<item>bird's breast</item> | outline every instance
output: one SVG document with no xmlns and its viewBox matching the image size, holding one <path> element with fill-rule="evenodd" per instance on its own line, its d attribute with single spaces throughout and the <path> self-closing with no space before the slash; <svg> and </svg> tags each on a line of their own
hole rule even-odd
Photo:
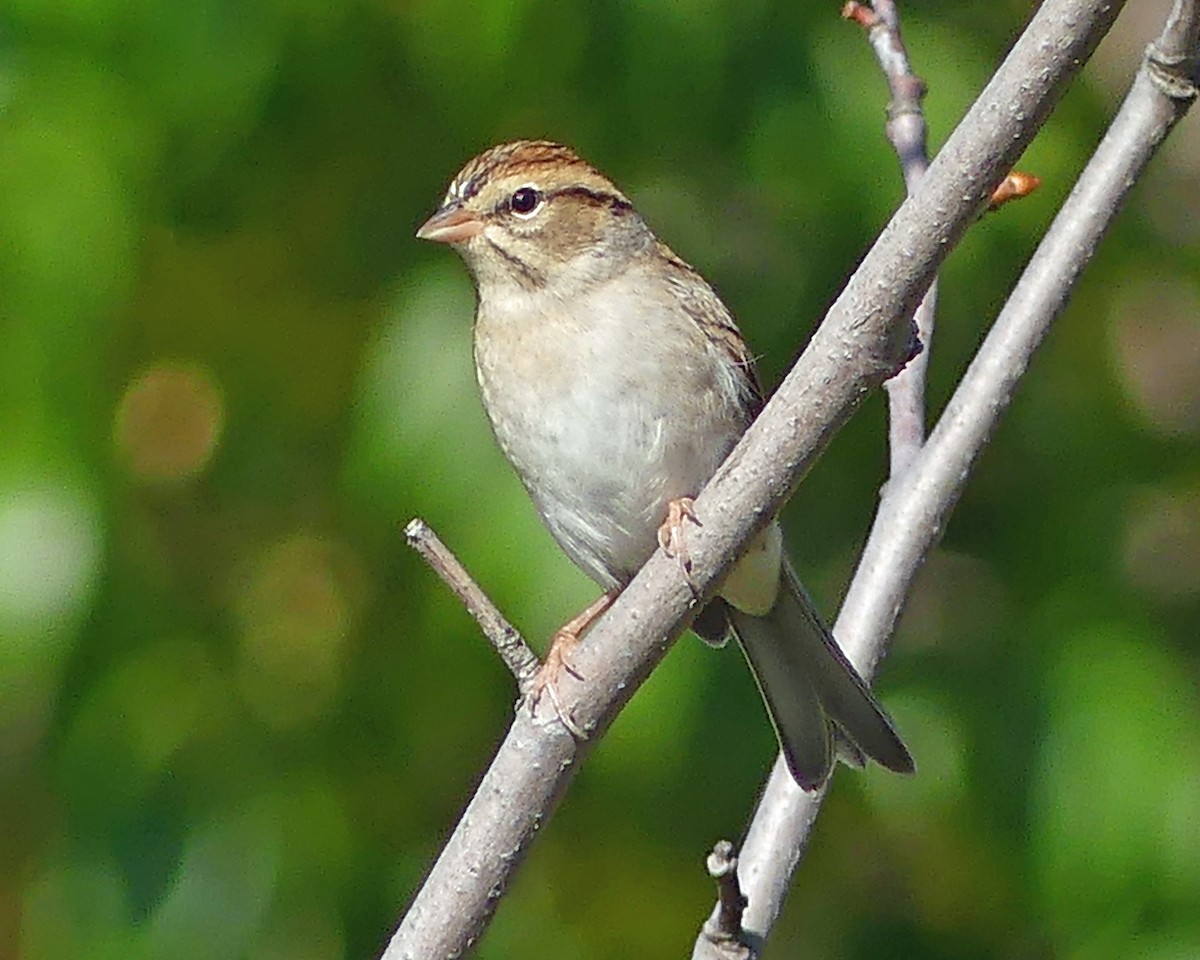
<svg viewBox="0 0 1200 960">
<path fill-rule="evenodd" d="M 475 360 L 483 401 L 499 444 L 516 469 L 552 533 L 572 558 L 602 583 L 626 579 L 653 551 L 668 500 L 698 492 L 745 427 L 745 413 L 724 389 L 716 358 L 691 318 L 660 314 L 652 297 L 611 297 L 545 305 L 530 297 L 506 301 L 482 297 L 475 330 Z"/>
</svg>

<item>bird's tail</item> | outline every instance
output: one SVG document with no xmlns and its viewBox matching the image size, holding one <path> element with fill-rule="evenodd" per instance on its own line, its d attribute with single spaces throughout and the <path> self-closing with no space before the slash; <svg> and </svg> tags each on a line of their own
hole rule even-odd
<svg viewBox="0 0 1200 960">
<path fill-rule="evenodd" d="M 796 781 L 805 789 L 815 789 L 829 777 L 836 758 L 860 767 L 867 757 L 896 772 L 913 773 L 914 761 L 892 722 L 838 646 L 785 558 L 781 567 L 781 583 L 775 603 L 766 616 L 754 616 L 727 605 L 730 625 L 746 656 L 773 721 L 785 758 Z"/>
</svg>

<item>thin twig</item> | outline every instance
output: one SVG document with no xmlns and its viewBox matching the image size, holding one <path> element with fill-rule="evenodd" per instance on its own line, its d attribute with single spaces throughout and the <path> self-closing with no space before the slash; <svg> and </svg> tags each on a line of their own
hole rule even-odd
<svg viewBox="0 0 1200 960">
<path fill-rule="evenodd" d="M 852 277 L 779 389 L 694 504 L 702 523 L 688 538 L 697 597 L 677 563 L 658 551 L 627 586 L 576 653 L 572 662 L 587 683 L 562 685 L 563 707 L 592 738 L 579 742 L 558 722 L 545 723 L 520 710 L 475 794 L 384 953 L 385 960 L 457 958 L 479 937 L 532 839 L 564 793 L 578 765 L 749 543 L 773 516 L 858 402 L 887 378 L 911 349 L 910 317 L 946 255 L 984 206 L 991 191 L 1044 121 L 1069 80 L 1086 61 L 1120 9 L 1122 0 L 1044 0 L 1021 38 L 932 165 L 918 193 L 903 204 Z M 746 927 L 756 903 L 744 870 L 739 874 L 750 901 Z M 863 648 L 848 649 L 866 667 Z"/>
<path fill-rule="evenodd" d="M 718 904 L 716 911 L 705 923 L 701 935 L 723 960 L 747 960 L 754 955 L 754 948 L 746 942 L 741 921 L 748 901 L 740 889 L 737 870 L 739 860 L 734 846 L 729 840 L 720 840 L 706 858 L 707 871 L 717 884 Z"/>
<path fill-rule="evenodd" d="M 1016 386 L 1124 198 L 1167 133 L 1196 97 L 1194 77 L 1200 21 L 1196 0 L 1178 0 L 1161 38 L 1152 46 L 1125 102 L 1019 281 L 904 484 L 890 486 L 834 630 L 849 657 L 868 676 L 877 661 L 920 563 L 941 534 L 975 461 L 1009 403 Z M 777 762 L 741 852 L 740 882 L 750 902 L 743 922 L 749 931 L 764 938 L 778 915 L 796 863 L 801 858 L 821 797 L 799 793 L 783 765 Z M 1152 61 L 1171 37 L 1191 38 L 1169 47 L 1169 57 L 1177 57 L 1167 92 L 1153 75 L 1162 66 Z"/>
<path fill-rule="evenodd" d="M 927 147 L 927 130 L 922 108 L 926 87 L 924 81 L 912 71 L 902 36 L 898 10 L 893 0 L 873 0 L 869 17 L 865 18 L 858 13 L 862 5 L 851 0 L 843 10 L 843 16 L 852 19 L 866 27 L 867 36 L 888 84 L 891 99 L 888 105 L 885 132 L 899 159 L 907 192 L 912 193 L 929 166 Z"/>
<path fill-rule="evenodd" d="M 406 525 L 404 532 L 408 542 L 460 600 L 516 679 L 521 693 L 526 694 L 540 664 L 537 656 L 470 575 L 463 565 L 424 520 L 416 517 Z"/>
<path fill-rule="evenodd" d="M 862 25 L 887 82 L 890 94 L 885 132 L 898 158 L 907 193 L 912 194 L 928 168 L 927 131 L 922 104 L 927 89 L 924 81 L 912 72 L 900 27 L 899 13 L 893 0 L 875 0 L 870 7 L 851 0 L 842 9 L 842 16 Z M 900 477 L 920 452 L 925 440 L 925 389 L 936 314 L 937 282 L 935 278 L 915 312 L 913 320 L 922 349 L 903 370 L 885 384 L 889 405 L 889 445 L 892 482 Z"/>
</svg>

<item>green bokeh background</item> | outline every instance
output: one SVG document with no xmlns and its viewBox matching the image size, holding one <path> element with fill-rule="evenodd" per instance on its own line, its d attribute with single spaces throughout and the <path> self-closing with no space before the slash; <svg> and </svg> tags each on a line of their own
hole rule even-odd
<svg viewBox="0 0 1200 960">
<path fill-rule="evenodd" d="M 885 90 L 862 36 L 828 5 L 762 0 L 488 0 L 177 2 L 165 0 L 0 0 L 0 944 L 1 957 L 316 960 L 376 957 L 503 733 L 513 705 L 513 684 L 458 605 L 404 545 L 399 526 L 414 514 L 429 520 L 530 638 L 543 638 L 595 592 L 556 550 L 492 442 L 475 394 L 470 361 L 471 284 L 453 255 L 411 238 L 460 164 L 495 140 L 546 135 L 572 143 L 620 183 L 667 241 L 719 285 L 774 383 L 902 195 L 882 127 Z M 767 957 L 1191 958 L 1200 955 L 1200 650 L 1200 137 L 1192 117 L 1140 185 L 1032 370 L 919 581 L 879 683 L 922 768 L 917 778 L 839 774 Z M 702 859 L 715 839 L 739 836 L 775 747 L 740 658 L 684 639 L 599 746 L 535 848 L 478 951 L 480 957 L 683 957 L 714 896 Z M 1135 2 L 1021 164 L 1046 179 L 1042 191 L 975 226 L 945 268 L 930 393 L 939 409 L 1119 101 L 1166 4 Z M 824 609 L 835 611 L 884 478 L 883 405 L 874 397 L 836 441 L 785 513 L 800 566 Z M 1025 0 L 980 4 L 928 3 L 906 10 L 909 49 L 930 86 L 928 112 L 935 144 L 945 138 L 1029 14 Z"/>
</svg>

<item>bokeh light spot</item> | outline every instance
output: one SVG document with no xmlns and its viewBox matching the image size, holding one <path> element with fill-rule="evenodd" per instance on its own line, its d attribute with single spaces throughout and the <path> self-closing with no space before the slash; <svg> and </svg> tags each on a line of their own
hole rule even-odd
<svg viewBox="0 0 1200 960">
<path fill-rule="evenodd" d="M 189 831 L 172 882 L 144 927 L 140 955 L 146 957 L 171 957 L 180 960 L 216 960 L 227 957 L 246 957 L 270 905 L 279 882 L 279 868 L 282 852 L 277 818 L 268 801 L 256 800 L 225 810 L 208 822 Z"/>
<path fill-rule="evenodd" d="M 1119 292 L 1112 305 L 1110 316 L 1113 348 L 1125 390 L 1140 414 L 1151 427 L 1165 435 L 1200 433 L 1200 290 L 1186 280 L 1156 276 L 1125 286 L 1118 282 L 1113 286 Z"/>
<path fill-rule="evenodd" d="M 1126 514 L 1123 549 L 1123 562 L 1127 578 L 1134 586 L 1157 599 L 1171 601 L 1187 599 L 1200 593 L 1200 491 L 1177 492 L 1155 488 L 1141 491 L 1133 497 Z"/>
<path fill-rule="evenodd" d="M 46 636 L 45 632 L 80 614 L 96 576 L 100 550 L 100 527 L 94 505 L 79 492 L 64 486 L 0 490 L 0 635 Z"/>
<path fill-rule="evenodd" d="M 178 362 L 160 362 L 150 367 L 128 385 L 117 409 L 114 437 L 118 453 L 132 475 L 141 482 L 167 482 L 183 480 L 199 474 L 210 461 L 221 435 L 224 414 L 220 390 L 210 371 L 200 365 Z"/>
<path fill-rule="evenodd" d="M 242 622 L 239 686 L 248 703 L 270 727 L 287 728 L 310 722 L 334 698 L 340 686 L 343 656 L 354 618 L 355 596 L 362 581 L 359 561 L 342 546 L 312 535 L 297 534 L 266 549 L 254 562 L 241 587 L 237 605 Z"/>
</svg>

